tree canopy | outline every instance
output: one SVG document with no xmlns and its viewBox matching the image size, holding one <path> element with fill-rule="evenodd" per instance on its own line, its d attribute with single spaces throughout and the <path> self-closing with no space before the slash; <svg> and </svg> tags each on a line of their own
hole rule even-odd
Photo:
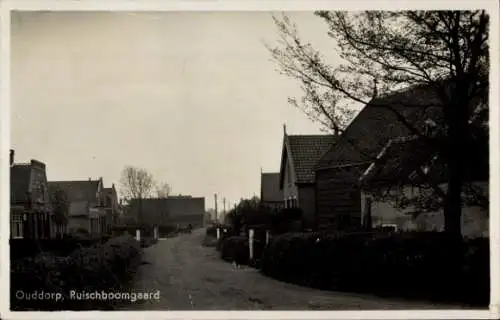
<svg viewBox="0 0 500 320">
<path fill-rule="evenodd" d="M 429 181 L 422 186 L 432 190 L 429 194 L 444 208 L 446 232 L 459 236 L 462 199 L 462 191 L 473 192 L 463 172 L 468 165 L 462 156 L 467 147 L 488 139 L 489 33 L 489 15 L 483 10 L 469 11 L 367 11 L 361 12 L 319 11 L 314 14 L 324 22 L 335 49 L 342 60 L 336 66 L 327 64 L 322 54 L 299 36 L 298 27 L 285 15 L 273 18 L 280 35 L 278 43 L 267 47 L 282 73 L 299 81 L 302 87 L 303 97 L 290 97 L 289 102 L 300 109 L 308 116 L 336 134 L 342 134 L 354 116 L 353 104 L 367 104 L 377 98 L 389 95 L 399 90 L 420 86 L 430 87 L 439 99 L 443 117 L 436 124 L 434 130 L 424 131 L 389 105 L 379 105 L 395 112 L 400 120 L 411 132 L 427 142 L 427 147 L 432 148 L 442 161 L 448 177 L 446 191 Z M 477 195 L 484 206 L 487 195 Z"/>
</svg>

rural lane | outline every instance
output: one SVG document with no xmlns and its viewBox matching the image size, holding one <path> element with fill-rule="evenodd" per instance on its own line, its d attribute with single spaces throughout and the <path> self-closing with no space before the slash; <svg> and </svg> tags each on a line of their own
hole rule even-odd
<svg viewBox="0 0 500 320">
<path fill-rule="evenodd" d="M 458 306 L 435 305 L 430 303 L 381 298 L 374 295 L 324 291 L 302 287 L 281 282 L 261 275 L 258 270 L 243 266 L 236 270 L 233 265 L 220 259 L 215 248 L 203 247 L 201 243 L 205 235 L 205 229 L 196 229 L 193 233 L 158 241 L 157 245 L 144 249 L 144 264 L 140 266 L 131 292 L 151 292 L 160 290 L 160 300 L 146 300 L 122 306 L 120 310 L 271 310 L 352 310 L 445 309 L 456 309 Z"/>
</svg>

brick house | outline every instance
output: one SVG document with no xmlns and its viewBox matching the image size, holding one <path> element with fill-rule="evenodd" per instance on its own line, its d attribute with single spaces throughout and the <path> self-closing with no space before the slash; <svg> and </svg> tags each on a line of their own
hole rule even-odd
<svg viewBox="0 0 500 320">
<path fill-rule="evenodd" d="M 427 86 L 416 86 L 403 90 L 394 92 L 378 98 L 372 99 L 358 114 L 340 136 L 336 144 L 329 149 L 316 165 L 316 191 L 317 195 L 316 204 L 318 212 L 319 225 L 324 228 L 342 229 L 346 228 L 359 227 L 362 222 L 362 196 L 360 178 L 374 161 L 390 140 L 413 135 L 407 124 L 421 132 L 432 130 L 433 124 L 441 121 L 443 107 L 435 89 Z"/>
<path fill-rule="evenodd" d="M 284 207 L 284 199 L 282 191 L 280 188 L 280 173 L 267 173 L 261 172 L 261 184 L 260 199 L 262 204 L 275 210 L 278 210 Z"/>
<path fill-rule="evenodd" d="M 62 190 L 66 193 L 69 204 L 68 223 L 68 229 L 70 233 L 82 229 L 86 230 L 89 234 L 102 234 L 107 232 L 108 228 L 106 220 L 107 213 L 104 206 L 104 191 L 102 177 L 95 181 L 90 178 L 87 180 L 63 181 L 49 181 L 49 188 L 53 193 L 57 190 Z"/>
<path fill-rule="evenodd" d="M 104 224 L 106 225 L 106 231 L 110 233 L 113 226 L 117 225 L 120 214 L 121 213 L 119 200 L 114 183 L 110 188 L 103 188 L 101 193 L 100 202 L 100 207 L 104 209 L 106 213 Z"/>
<path fill-rule="evenodd" d="M 396 205 L 394 197 L 378 197 L 382 191 L 385 194 L 403 194 L 409 198 L 418 197 L 427 191 L 421 187 L 423 181 L 433 181 L 444 193 L 447 187 L 445 167 L 439 161 L 438 156 L 429 149 L 415 136 L 391 139 L 360 178 L 362 190 L 361 195 L 361 204 L 362 220 L 366 225 L 388 227 L 392 227 L 397 230 L 442 231 L 444 227 L 444 215 L 440 208 L 423 211 L 421 207 L 407 206 L 403 208 Z M 473 161 L 475 165 L 469 166 L 465 176 L 467 180 L 472 182 L 470 186 L 483 195 L 487 195 L 489 191 L 488 174 L 488 144 L 486 138 L 483 144 L 478 143 L 473 146 L 474 150 L 470 150 L 470 154 L 474 155 Z M 469 203 L 465 200 L 462 209 L 462 233 L 465 237 L 488 236 L 489 224 L 489 213 L 486 205 L 480 206 L 478 202 Z"/>
<path fill-rule="evenodd" d="M 337 136 L 333 135 L 288 135 L 284 126 L 284 133 L 280 168 L 279 185 L 285 203 L 285 207 L 299 207 L 303 213 L 303 227 L 308 229 L 315 228 L 317 223 L 316 210 L 315 166 L 318 161 L 324 154 L 337 141 Z"/>
<path fill-rule="evenodd" d="M 186 226 L 190 224 L 195 228 L 204 226 L 205 214 L 205 197 L 195 197 L 179 195 L 180 196 L 171 196 L 164 198 L 131 199 L 128 204 L 125 216 L 122 219 L 122 221 L 132 222 L 150 226 L 161 225 L 173 225 Z"/>
<path fill-rule="evenodd" d="M 10 214 L 11 238 L 51 238 L 55 236 L 55 229 L 52 217 L 50 201 L 47 184 L 46 167 L 44 163 L 36 160 L 32 160 L 28 163 L 14 163 L 14 150 L 10 150 Z"/>
</svg>

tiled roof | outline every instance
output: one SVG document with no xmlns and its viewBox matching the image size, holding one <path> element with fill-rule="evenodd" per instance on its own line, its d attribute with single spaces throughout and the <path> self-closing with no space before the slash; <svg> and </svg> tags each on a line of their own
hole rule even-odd
<svg viewBox="0 0 500 320">
<path fill-rule="evenodd" d="M 421 177 L 415 171 L 420 167 L 426 175 L 426 181 L 432 181 L 435 183 L 446 183 L 448 178 L 446 165 L 438 155 L 425 145 L 426 144 L 415 136 L 410 136 L 391 139 L 384 147 L 375 160 L 360 178 L 361 184 L 366 187 L 406 183 L 419 184 L 423 182 Z M 470 181 L 488 181 L 489 166 L 487 153 L 488 143 L 486 140 L 468 147 L 464 145 L 464 151 L 463 160 L 466 164 L 463 174 L 464 179 Z M 426 173 L 424 167 L 428 169 Z"/>
<path fill-rule="evenodd" d="M 296 183 L 314 183 L 315 179 L 315 172 L 314 170 L 317 162 L 336 141 L 337 137 L 333 135 L 285 135 L 286 143 L 286 147 L 289 148 L 288 153 L 291 158 L 295 172 L 296 178 Z"/>
<path fill-rule="evenodd" d="M 377 157 L 376 161 L 371 164 L 360 179 L 365 186 L 376 184 L 378 185 L 383 184 L 392 185 L 395 181 L 399 183 L 404 182 L 410 183 L 410 174 L 420 166 L 428 163 L 432 160 L 433 154 L 425 145 L 422 141 L 413 136 L 391 139 L 382 150 Z"/>
<path fill-rule="evenodd" d="M 280 173 L 261 173 L 261 200 L 264 201 L 274 202 L 283 201 L 283 194 L 280 188 L 279 183 Z"/>
<path fill-rule="evenodd" d="M 83 180 L 79 181 L 52 181 L 48 182 L 49 189 L 52 194 L 58 188 L 66 192 L 69 201 L 95 201 L 99 183 L 99 180 Z"/>
<path fill-rule="evenodd" d="M 338 142 L 322 157 L 318 164 L 318 168 L 326 168 L 340 165 L 370 162 L 386 144 L 389 139 L 413 134 L 398 118 L 397 114 L 402 115 L 409 123 L 421 130 L 426 120 L 431 119 L 436 122 L 441 120 L 441 102 L 433 88 L 420 86 L 415 87 L 372 100 L 369 104 L 364 107 L 340 137 Z"/>
<path fill-rule="evenodd" d="M 18 203 L 23 202 L 27 200 L 27 193 L 29 190 L 30 185 L 31 169 L 32 169 L 30 164 L 14 164 L 10 169 L 10 185 L 11 199 L 11 203 Z"/>
</svg>

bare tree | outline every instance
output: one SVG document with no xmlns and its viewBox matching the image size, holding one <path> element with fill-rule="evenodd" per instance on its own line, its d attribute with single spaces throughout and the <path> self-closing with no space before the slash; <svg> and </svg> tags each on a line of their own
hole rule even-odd
<svg viewBox="0 0 500 320">
<path fill-rule="evenodd" d="M 139 222 L 142 222 L 142 200 L 151 196 L 153 191 L 154 184 L 154 180 L 152 174 L 145 169 L 131 166 L 128 166 L 123 169 L 120 182 L 121 186 L 121 190 L 125 198 L 129 201 L 133 200 L 137 201 L 139 206 L 138 211 L 138 217 Z"/>
<path fill-rule="evenodd" d="M 445 164 L 448 175 L 447 187 L 445 191 L 432 183 L 432 194 L 438 196 L 440 205 L 444 208 L 445 230 L 453 235 L 461 236 L 461 219 L 462 191 L 471 191 L 463 174 L 467 165 L 463 158 L 463 146 L 472 145 L 480 139 L 488 139 L 488 105 L 487 100 L 489 69 L 489 17 L 485 11 L 423 11 L 315 12 L 327 24 L 328 32 L 343 62 L 336 67 L 326 64 L 321 54 L 311 44 L 303 42 L 294 23 L 284 14 L 281 18 L 273 17 L 280 34 L 278 46 L 266 45 L 283 74 L 296 79 L 301 83 L 304 95 L 300 99 L 289 98 L 290 102 L 301 109 L 309 116 L 337 134 L 341 134 L 354 114 L 348 109 L 355 103 L 367 104 L 375 98 L 389 94 L 395 90 L 417 86 L 430 86 L 440 101 L 443 119 L 430 136 L 389 105 L 378 105 L 392 111 L 410 131 L 427 142 L 429 148 L 433 148 Z"/>
<path fill-rule="evenodd" d="M 161 182 L 156 184 L 156 196 L 159 198 L 166 198 L 170 196 L 171 192 L 171 187 L 168 183 L 164 182 Z"/>
</svg>

